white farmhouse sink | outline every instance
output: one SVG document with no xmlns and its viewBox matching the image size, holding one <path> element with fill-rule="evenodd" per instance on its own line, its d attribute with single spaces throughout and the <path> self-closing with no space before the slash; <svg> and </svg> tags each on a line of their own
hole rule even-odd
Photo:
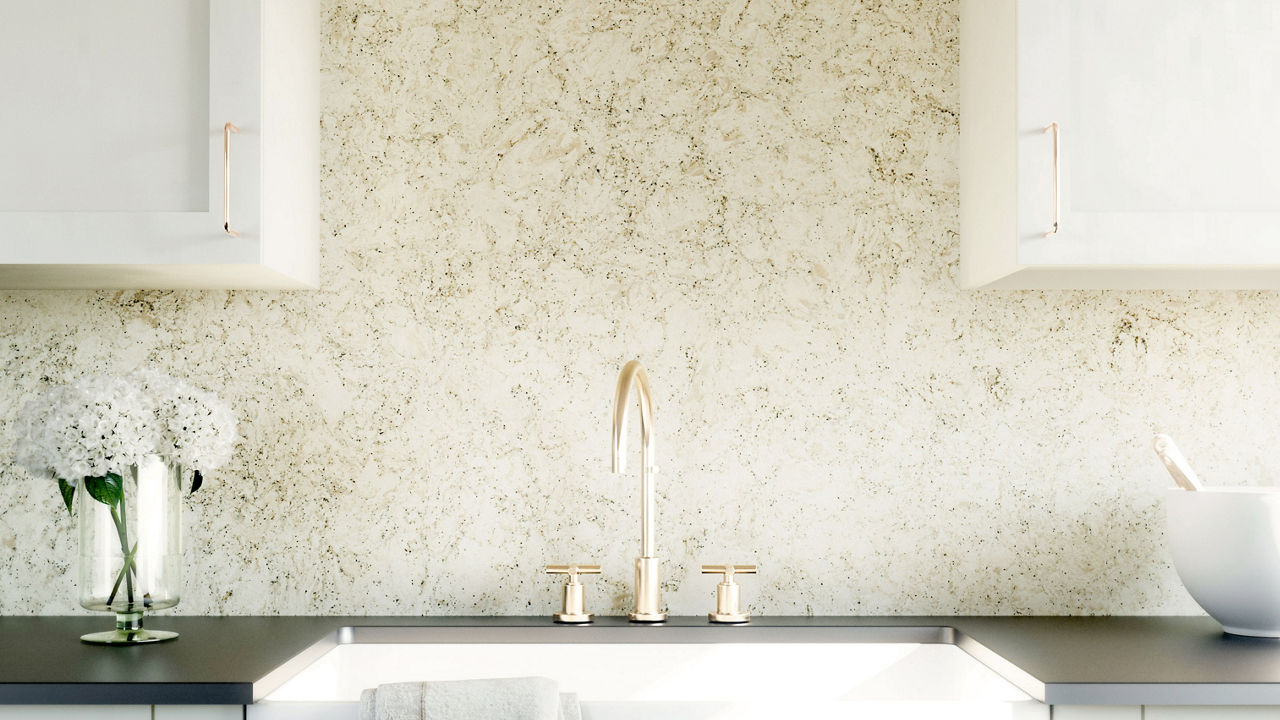
<svg viewBox="0 0 1280 720">
<path fill-rule="evenodd" d="M 600 628 L 590 634 L 559 628 L 352 628 L 300 657 L 291 676 L 249 709 L 251 719 L 356 718 L 360 690 L 389 682 L 543 675 L 559 681 L 562 691 L 579 693 L 585 720 L 720 720 L 860 718 L 906 719 L 947 717 L 965 720 L 1048 720 L 1048 708 L 941 636 L 939 628 L 757 628 L 769 633 L 634 632 L 631 628 Z M 411 642 L 401 634 L 427 631 L 439 642 Z M 506 633 L 516 642 L 492 642 Z M 631 634 L 640 642 L 614 642 Z"/>
</svg>

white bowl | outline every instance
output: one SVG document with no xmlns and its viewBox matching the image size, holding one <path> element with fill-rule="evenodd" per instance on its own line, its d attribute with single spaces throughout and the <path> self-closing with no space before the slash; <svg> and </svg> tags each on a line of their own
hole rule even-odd
<svg viewBox="0 0 1280 720">
<path fill-rule="evenodd" d="M 1232 487 L 1191 491 L 1171 489 L 1167 498 L 1167 528 L 1174 565 L 1184 585 L 1198 604 L 1231 634 L 1280 638 L 1280 487 Z"/>
</svg>

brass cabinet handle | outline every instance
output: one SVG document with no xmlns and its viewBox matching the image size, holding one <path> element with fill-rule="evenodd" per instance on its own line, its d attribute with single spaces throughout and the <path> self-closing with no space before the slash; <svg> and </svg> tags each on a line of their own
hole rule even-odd
<svg viewBox="0 0 1280 720">
<path fill-rule="evenodd" d="M 1055 235 L 1059 232 L 1061 217 L 1060 164 L 1060 142 L 1061 134 L 1059 122 L 1054 121 L 1044 128 L 1044 133 L 1052 133 L 1053 149 L 1053 218 L 1052 229 L 1044 233 L 1043 237 L 1050 237 Z"/>
<path fill-rule="evenodd" d="M 241 130 L 230 122 L 226 122 L 223 129 L 223 227 L 226 234 L 232 237 L 238 237 L 239 233 L 231 228 L 230 219 L 231 172 L 230 150 L 231 146 L 231 133 L 237 133 Z"/>
</svg>

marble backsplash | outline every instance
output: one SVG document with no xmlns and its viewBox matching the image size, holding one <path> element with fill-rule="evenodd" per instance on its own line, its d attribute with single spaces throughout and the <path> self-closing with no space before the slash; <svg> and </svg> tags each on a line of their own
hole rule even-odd
<svg viewBox="0 0 1280 720">
<path fill-rule="evenodd" d="M 324 2 L 322 151 L 323 289 L 315 292 L 16 292 L 0 295 L 0 508 L 0 614 L 75 613 L 75 535 L 54 488 L 11 467 L 12 416 L 22 401 L 48 383 L 150 363 L 223 394 L 241 417 L 241 449 L 187 504 L 186 595 L 177 612 L 205 614 L 547 614 L 558 599 L 558 580 L 541 573 L 545 562 L 599 561 L 605 574 L 587 581 L 591 611 L 625 613 L 639 534 L 638 478 L 609 474 L 609 411 L 617 369 L 633 356 L 646 362 L 658 402 L 658 542 L 671 612 L 698 615 L 712 608 L 715 579 L 697 574 L 701 562 L 759 562 L 762 574 L 742 581 L 752 610 L 770 614 L 1135 613 L 1196 611 L 1171 568 L 1163 540 L 1161 496 L 1170 483 L 1149 449 L 1155 431 L 1171 432 L 1211 483 L 1274 483 L 1280 298 L 1270 293 L 963 292 L 957 288 L 958 3 L 927 0 L 565 0 L 553 3 L 383 0 Z"/>
</svg>

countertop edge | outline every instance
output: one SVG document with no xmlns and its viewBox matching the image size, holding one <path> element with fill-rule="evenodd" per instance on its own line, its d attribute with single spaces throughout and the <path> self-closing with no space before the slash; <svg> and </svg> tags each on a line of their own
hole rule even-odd
<svg viewBox="0 0 1280 720">
<path fill-rule="evenodd" d="M 0 683 L 0 705 L 247 705 L 254 703 L 253 684 L 246 682 L 220 683 L 185 682 L 181 683 L 52 682 L 48 683 Z"/>
<path fill-rule="evenodd" d="M 817 630 L 858 627 L 871 642 L 951 643 L 1037 701 L 1054 705 L 1280 705 L 1280 642 L 1223 635 L 1221 627 L 1206 616 L 902 616 L 759 616 L 748 626 L 709 626 L 704 617 L 675 617 L 661 626 L 635 626 L 624 618 L 602 617 L 588 627 L 555 626 L 546 617 L 424 616 L 359 617 L 339 616 L 165 617 L 188 643 L 121 650 L 118 660 L 101 649 L 77 648 L 75 628 L 94 621 L 69 617 L 0 616 L 0 643 L 20 647 L 27 636 L 70 635 L 68 642 L 45 643 L 36 663 L 16 657 L 7 664 L 0 657 L 0 704 L 189 705 L 248 705 L 261 700 L 303 668 L 337 645 L 377 637 L 379 642 L 424 642 L 422 634 L 458 641 L 459 631 L 494 642 L 667 642 L 683 638 L 697 642 L 779 641 L 781 634 L 813 635 Z"/>
<path fill-rule="evenodd" d="M 1183 706 L 1280 706 L 1280 684 L 1266 683 L 1050 683 L 1045 685 L 1044 697 L 1038 699 L 1049 705 L 1068 705 Z"/>
</svg>

